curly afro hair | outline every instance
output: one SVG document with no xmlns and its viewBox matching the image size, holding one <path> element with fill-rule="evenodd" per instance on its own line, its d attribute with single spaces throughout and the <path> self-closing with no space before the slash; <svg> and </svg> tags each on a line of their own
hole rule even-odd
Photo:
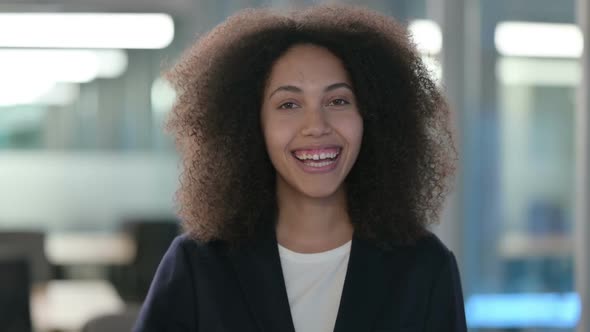
<svg viewBox="0 0 590 332">
<path fill-rule="evenodd" d="M 276 174 L 266 151 L 260 121 L 263 91 L 273 63 L 290 47 L 299 43 L 310 43 L 324 47 L 341 59 L 351 78 L 363 121 L 364 131 L 358 159 L 345 180 L 348 212 L 356 235 L 384 247 L 412 243 L 425 234 L 428 224 L 436 220 L 455 169 L 456 151 L 453 144 L 447 103 L 423 63 L 405 28 L 389 17 L 367 9 L 340 5 L 322 5 L 288 13 L 279 13 L 267 8 L 244 10 L 230 17 L 198 40 L 165 75 L 177 92 L 177 99 L 168 121 L 168 129 L 174 133 L 184 167 L 177 196 L 178 212 L 185 229 L 193 239 L 204 242 L 217 241 L 237 245 L 253 240 L 273 223 L 277 213 L 275 178 Z"/>
</svg>

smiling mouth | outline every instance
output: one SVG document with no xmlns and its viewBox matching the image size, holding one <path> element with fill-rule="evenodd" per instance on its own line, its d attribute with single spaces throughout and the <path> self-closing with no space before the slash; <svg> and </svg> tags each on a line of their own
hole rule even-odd
<svg viewBox="0 0 590 332">
<path fill-rule="evenodd" d="M 336 148 L 317 149 L 309 150 L 296 150 L 292 152 L 292 155 L 300 162 L 306 166 L 319 169 L 329 168 L 329 166 L 335 164 L 339 157 L 342 150 L 341 146 Z"/>
</svg>

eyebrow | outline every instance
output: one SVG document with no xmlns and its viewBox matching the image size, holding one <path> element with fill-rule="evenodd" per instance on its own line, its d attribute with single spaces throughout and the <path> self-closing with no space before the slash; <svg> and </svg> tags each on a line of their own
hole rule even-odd
<svg viewBox="0 0 590 332">
<path fill-rule="evenodd" d="M 270 98 L 276 93 L 280 91 L 285 91 L 297 93 L 302 93 L 302 89 L 296 86 L 290 85 L 283 85 L 285 86 L 281 86 L 276 89 L 270 94 L 268 98 Z M 344 82 L 338 82 L 340 83 L 335 83 L 328 86 L 324 88 L 323 92 L 328 92 L 343 87 L 353 91 L 352 87 L 348 84 Z"/>
</svg>

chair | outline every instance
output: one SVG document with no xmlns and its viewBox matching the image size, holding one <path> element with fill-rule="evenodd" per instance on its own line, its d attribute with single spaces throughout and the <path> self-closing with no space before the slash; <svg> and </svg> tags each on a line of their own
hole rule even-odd
<svg viewBox="0 0 590 332">
<path fill-rule="evenodd" d="M 24 259 L 0 260 L 0 329 L 4 332 L 32 332 L 32 326 L 30 312 L 30 284 L 29 263 Z"/>
<path fill-rule="evenodd" d="M 148 291 L 158 266 L 165 253 L 174 239 L 179 233 L 179 227 L 175 220 L 153 222 L 139 222 L 131 225 L 131 231 L 136 240 L 137 252 L 136 258 L 134 264 L 137 270 L 138 282 L 139 289 L 141 296 L 138 300 L 143 301 Z"/>
<path fill-rule="evenodd" d="M 49 281 L 52 277 L 52 268 L 45 254 L 45 233 L 37 231 L 0 231 L 0 259 L 25 259 L 28 263 L 30 267 L 30 271 L 31 281 L 35 283 Z"/>
<path fill-rule="evenodd" d="M 110 279 L 126 302 L 142 302 L 147 294 L 152 280 L 160 261 L 175 237 L 179 234 L 180 228 L 177 220 L 171 219 L 132 219 L 124 223 L 123 229 L 134 238 L 136 245 L 136 257 L 130 265 L 119 267 L 112 267 L 110 273 Z"/>
<path fill-rule="evenodd" d="M 128 332 L 132 330 L 133 326 L 139 315 L 139 307 L 128 307 L 124 312 L 117 314 L 112 314 L 100 316 L 93 319 L 86 323 L 82 329 L 82 332 Z"/>
</svg>

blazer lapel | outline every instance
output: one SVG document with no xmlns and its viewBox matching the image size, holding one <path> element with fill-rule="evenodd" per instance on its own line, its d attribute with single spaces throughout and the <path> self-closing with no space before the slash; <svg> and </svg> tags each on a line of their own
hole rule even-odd
<svg viewBox="0 0 590 332">
<path fill-rule="evenodd" d="M 404 292 L 395 289 L 403 286 L 402 277 L 405 266 L 410 263 L 403 249 L 399 247 L 391 251 L 385 251 L 355 236 L 352 242 L 350 257 L 335 325 L 334 332 L 347 332 L 370 331 L 388 299 Z M 295 332 L 282 271 L 276 238 L 273 227 L 263 239 L 252 246 L 231 254 L 230 258 L 235 269 L 240 285 L 253 316 L 260 330 L 264 332 Z M 394 312 L 400 311 L 395 306 L 390 309 Z M 392 301 L 389 306 L 399 301 Z M 397 268 L 399 273 L 393 273 Z"/>
<path fill-rule="evenodd" d="M 364 240 L 354 237 L 352 244 L 347 273 L 343 288 L 340 305 L 336 321 L 334 332 L 347 332 L 370 331 L 375 327 L 375 321 L 382 310 L 386 300 L 394 294 L 399 293 L 395 291 L 394 287 L 399 287 L 400 283 L 396 279 L 399 274 L 393 274 L 395 268 L 403 269 L 403 261 L 395 258 L 400 253 L 385 251 Z"/>
<path fill-rule="evenodd" d="M 253 245 L 230 255 L 238 278 L 251 312 L 259 327 L 260 331 L 269 332 L 295 332 L 293 324 L 279 256 L 274 228 L 265 238 Z"/>
</svg>

